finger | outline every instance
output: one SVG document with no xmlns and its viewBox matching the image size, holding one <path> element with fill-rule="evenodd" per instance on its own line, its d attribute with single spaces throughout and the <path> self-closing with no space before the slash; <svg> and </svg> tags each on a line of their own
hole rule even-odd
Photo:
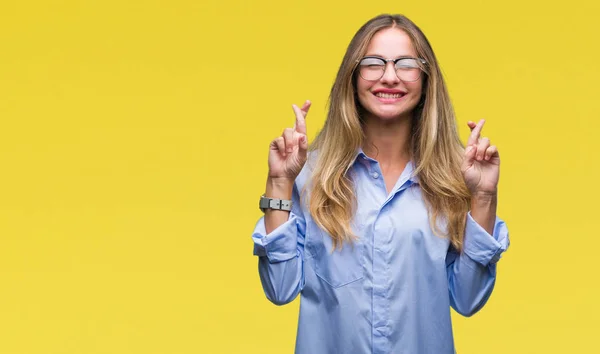
<svg viewBox="0 0 600 354">
<path fill-rule="evenodd" d="M 485 137 L 480 139 L 478 144 L 477 145 L 477 151 L 476 158 L 479 162 L 480 161 L 484 159 L 485 152 L 490 145 L 490 141 L 489 138 Z"/>
<path fill-rule="evenodd" d="M 479 122 L 472 130 L 469 138 L 468 141 L 467 145 L 473 145 L 477 144 L 480 134 L 481 131 L 485 122 L 482 118 Z"/>
<path fill-rule="evenodd" d="M 285 151 L 287 155 L 293 151 L 294 143 L 293 136 L 294 130 L 290 128 L 287 128 L 283 131 L 282 136 L 283 137 L 285 144 Z"/>
<path fill-rule="evenodd" d="M 489 161 L 492 157 L 499 157 L 499 153 L 497 147 L 494 145 L 492 145 L 486 150 L 485 155 L 485 159 Z"/>
<path fill-rule="evenodd" d="M 295 105 L 292 105 L 296 117 L 296 121 L 294 126 L 294 130 L 299 133 L 302 134 L 307 134 L 306 124 L 305 117 L 308 111 L 305 113 L 299 108 Z M 303 108 L 306 107 L 306 103 L 303 107 Z M 310 105 L 308 105 L 309 109 Z"/>
<path fill-rule="evenodd" d="M 469 128 L 471 132 L 472 132 L 475 127 L 476 127 L 476 123 L 472 121 L 468 121 L 467 124 L 467 125 Z"/>
<path fill-rule="evenodd" d="M 306 100 L 301 109 L 304 115 L 305 118 L 312 104 L 310 100 Z"/>
<path fill-rule="evenodd" d="M 271 144 L 271 148 L 275 150 L 278 150 L 281 155 L 286 156 L 285 147 L 285 143 L 284 138 L 280 136 L 272 141 Z"/>
<path fill-rule="evenodd" d="M 301 159 L 302 159 L 306 158 L 308 146 L 308 141 L 306 135 L 302 134 L 297 134 L 298 143 L 299 149 L 298 153 Z"/>
<path fill-rule="evenodd" d="M 477 151 L 477 146 L 475 145 L 471 145 L 466 147 L 465 153 L 463 158 L 463 162 L 461 168 L 463 172 L 465 171 L 472 166 L 475 160 L 475 156 Z"/>
</svg>

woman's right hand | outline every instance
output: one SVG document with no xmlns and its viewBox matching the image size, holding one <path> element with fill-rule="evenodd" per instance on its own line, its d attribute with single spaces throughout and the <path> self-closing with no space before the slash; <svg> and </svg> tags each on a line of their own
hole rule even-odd
<svg viewBox="0 0 600 354">
<path fill-rule="evenodd" d="M 305 118 L 312 103 L 308 99 L 300 109 L 296 105 L 292 105 L 296 117 L 296 121 L 293 128 L 286 128 L 283 132 L 281 136 L 273 140 L 270 144 L 268 162 L 270 179 L 294 181 L 302 169 L 307 159 L 307 154 L 308 144 Z"/>
</svg>

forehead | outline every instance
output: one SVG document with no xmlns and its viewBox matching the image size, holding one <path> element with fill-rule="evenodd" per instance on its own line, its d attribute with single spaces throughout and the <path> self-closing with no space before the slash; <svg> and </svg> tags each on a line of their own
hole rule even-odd
<svg viewBox="0 0 600 354">
<path fill-rule="evenodd" d="M 374 35 L 368 45 L 366 55 L 379 55 L 388 58 L 395 58 L 401 56 L 417 56 L 412 41 L 406 32 L 400 29 L 392 27 L 381 30 Z"/>
</svg>

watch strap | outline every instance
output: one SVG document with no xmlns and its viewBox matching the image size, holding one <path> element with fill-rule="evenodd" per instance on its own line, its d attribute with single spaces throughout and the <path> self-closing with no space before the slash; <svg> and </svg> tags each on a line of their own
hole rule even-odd
<svg viewBox="0 0 600 354">
<path fill-rule="evenodd" d="M 266 197 L 263 195 L 260 199 L 259 203 L 259 207 L 264 213 L 268 209 L 291 211 L 292 205 L 292 201 L 288 200 L 273 198 Z"/>
</svg>

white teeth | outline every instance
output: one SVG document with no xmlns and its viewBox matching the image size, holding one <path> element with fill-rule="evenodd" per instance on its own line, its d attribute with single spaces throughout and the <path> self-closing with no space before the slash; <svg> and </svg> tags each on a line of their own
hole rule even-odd
<svg viewBox="0 0 600 354">
<path fill-rule="evenodd" d="M 384 92 L 379 92 L 375 94 L 377 97 L 384 98 L 399 98 L 403 96 L 403 94 L 399 93 L 395 94 L 383 93 Z"/>
</svg>

